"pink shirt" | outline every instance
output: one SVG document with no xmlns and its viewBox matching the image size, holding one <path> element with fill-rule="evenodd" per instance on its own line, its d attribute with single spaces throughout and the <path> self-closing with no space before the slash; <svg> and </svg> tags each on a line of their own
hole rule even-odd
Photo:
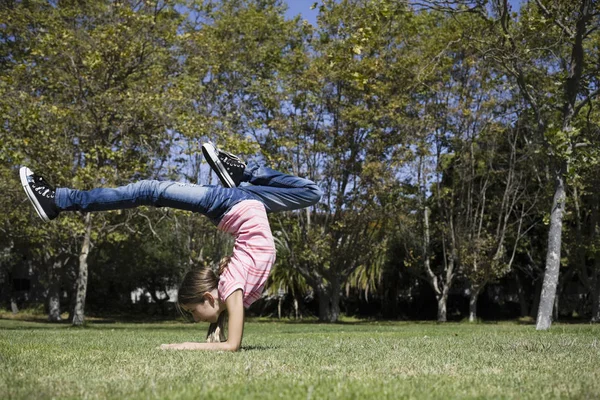
<svg viewBox="0 0 600 400">
<path fill-rule="evenodd" d="M 236 289 L 243 289 L 243 303 L 246 308 L 261 297 L 267 279 L 276 256 L 274 242 L 264 205 L 256 200 L 244 200 L 232 207 L 222 219 L 217 227 L 221 230 L 231 234 L 236 238 L 230 262 L 219 278 L 218 291 L 220 299 L 224 302 Z"/>
</svg>

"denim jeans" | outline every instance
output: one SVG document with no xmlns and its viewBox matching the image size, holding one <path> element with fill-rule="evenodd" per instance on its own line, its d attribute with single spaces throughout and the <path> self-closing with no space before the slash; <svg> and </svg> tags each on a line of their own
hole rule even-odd
<svg viewBox="0 0 600 400">
<path fill-rule="evenodd" d="M 143 205 L 159 207 L 170 207 L 204 214 L 217 224 L 230 208 L 241 201 L 251 199 L 261 201 L 268 212 L 273 212 L 298 209 L 315 204 L 320 200 L 322 193 L 316 184 L 310 180 L 281 173 L 266 167 L 253 164 L 245 169 L 243 181 L 252 184 L 233 188 L 210 185 L 198 185 L 167 181 L 144 180 L 117 188 L 98 188 L 86 191 L 63 188 L 56 189 L 55 202 L 61 211 L 101 211 L 132 208 Z"/>
</svg>

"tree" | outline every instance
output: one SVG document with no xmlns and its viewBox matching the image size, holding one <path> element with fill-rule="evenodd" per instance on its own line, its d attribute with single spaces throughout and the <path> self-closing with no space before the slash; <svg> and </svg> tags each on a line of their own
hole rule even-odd
<svg viewBox="0 0 600 400">
<path fill-rule="evenodd" d="M 274 265 L 266 285 L 267 291 L 273 294 L 277 294 L 278 300 L 278 318 L 281 318 L 282 310 L 281 311 L 283 299 L 289 292 L 293 299 L 295 318 L 298 319 L 299 315 L 299 304 L 298 300 L 308 291 L 308 286 L 305 279 L 301 274 L 299 270 L 295 268 L 299 261 L 295 259 L 296 255 L 294 250 L 288 247 L 293 243 L 297 243 L 304 238 L 295 238 L 292 240 L 288 235 L 298 235 L 302 232 L 298 229 L 297 221 L 294 221 L 292 226 L 286 230 L 282 229 L 278 231 L 279 235 L 274 238 L 277 251 L 277 263 Z M 280 217 L 278 220 L 278 227 L 283 227 L 283 222 Z M 284 238 L 278 237 L 284 235 Z"/>
<path fill-rule="evenodd" d="M 573 164 L 580 136 L 577 126 L 577 118 L 582 108 L 595 99 L 600 91 L 594 81 L 598 74 L 600 66 L 587 62 L 594 48 L 589 46 L 600 23 L 596 2 L 583 0 L 568 5 L 545 5 L 542 0 L 536 0 L 535 4 L 523 8 L 519 25 L 512 22 L 506 2 L 497 4 L 503 37 L 500 49 L 495 55 L 500 63 L 515 80 L 523 97 L 531 108 L 538 136 L 543 137 L 546 150 L 551 158 L 551 178 L 554 183 L 554 194 L 550 213 L 545 275 L 536 328 L 540 330 L 550 329 L 559 272 L 561 253 L 563 219 L 566 203 L 566 189 L 570 175 L 576 173 L 577 166 Z M 551 92 L 552 96 L 549 101 L 547 93 L 548 86 L 542 86 L 543 90 L 535 90 L 533 73 L 550 78 L 560 90 Z M 544 60 L 540 71 L 539 63 L 521 63 L 522 58 L 534 60 Z M 548 47 L 536 47 L 543 42 Z"/>
<path fill-rule="evenodd" d="M 383 236 L 395 204 L 389 193 L 396 169 L 401 162 L 401 145 L 403 137 L 397 112 L 402 105 L 403 93 L 396 88 L 403 83 L 393 80 L 394 72 L 401 69 L 402 50 L 394 41 L 404 31 L 405 5 L 387 1 L 344 1 L 339 3 L 325 2 L 320 6 L 319 25 L 314 32 L 304 24 L 298 27 L 304 34 L 304 50 L 291 58 L 288 73 L 284 75 L 284 92 L 283 105 L 269 121 L 270 130 L 263 140 L 264 148 L 298 173 L 320 182 L 325 193 L 316 213 L 306 212 L 306 216 L 299 218 L 300 235 L 283 234 L 281 238 L 289 241 L 286 245 L 294 255 L 295 265 L 319 298 L 319 319 L 334 322 L 339 318 L 342 287 L 352 273 L 362 266 L 371 266 L 385 248 Z M 275 229 L 287 229 L 283 223 Z"/>
<path fill-rule="evenodd" d="M 168 78 L 174 64 L 170 49 L 180 20 L 174 8 L 159 1 L 140 2 L 60 2 L 54 5 L 41 1 L 15 3 L 9 10 L 10 23 L 4 26 L 15 36 L 19 36 L 27 49 L 11 69 L 11 88 L 24 98 L 22 107 L 12 108 L 8 115 L 7 129 L 13 138 L 15 147 L 24 152 L 20 160 L 48 171 L 52 181 L 80 188 L 122 184 L 135 177 L 148 176 L 155 166 L 154 162 L 168 155 L 169 102 L 173 97 L 173 88 L 168 85 Z M 91 241 L 98 232 L 94 230 L 91 215 L 86 215 L 82 221 L 71 216 L 69 230 L 80 237 L 78 292 L 73 324 L 82 324 L 87 280 L 87 262 Z M 24 113 L 31 114 L 26 123 L 21 122 Z"/>
<path fill-rule="evenodd" d="M 533 142 L 542 143 L 544 152 L 549 156 L 550 178 L 553 184 L 552 203 L 548 218 L 549 226 L 544 281 L 536 327 L 540 331 L 550 328 L 560 267 L 563 223 L 569 181 L 580 166 L 574 163 L 578 152 L 585 152 L 581 139 L 581 131 L 578 127 L 582 109 L 594 102 L 600 92 L 597 79 L 599 66 L 591 62 L 596 52 L 599 20 L 596 1 L 582 0 L 570 4 L 540 0 L 527 3 L 522 7 L 520 15 L 512 12 L 508 0 L 493 0 L 486 9 L 487 2 L 471 1 L 454 1 L 451 8 L 443 2 L 432 1 L 427 3 L 453 14 L 469 12 L 479 16 L 487 23 L 490 35 L 474 34 L 470 43 L 497 66 L 499 73 L 505 74 L 518 88 L 521 97 L 528 108 Z"/>
</svg>

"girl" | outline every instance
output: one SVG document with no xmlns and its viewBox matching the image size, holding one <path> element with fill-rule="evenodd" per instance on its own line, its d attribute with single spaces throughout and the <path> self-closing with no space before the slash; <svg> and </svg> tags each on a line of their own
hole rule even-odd
<svg viewBox="0 0 600 400">
<path fill-rule="evenodd" d="M 25 166 L 20 169 L 21 182 L 38 215 L 45 221 L 50 221 L 64 211 L 100 211 L 131 208 L 143 205 L 176 208 L 204 214 L 220 229 L 234 236 L 235 242 L 233 252 L 218 275 L 209 266 L 191 271 L 185 276 L 178 293 L 178 306 L 192 315 L 194 320 L 216 323 L 221 313 L 227 309 L 229 330 L 227 341 L 215 343 L 185 343 L 162 345 L 162 349 L 185 349 L 237 351 L 241 345 L 244 320 L 244 310 L 260 297 L 275 257 L 274 243 L 266 213 L 303 208 L 316 204 L 321 198 L 322 193 L 315 183 L 309 180 L 284 174 L 256 164 L 246 166 L 238 157 L 218 149 L 208 142 L 202 146 L 204 156 L 225 187 L 208 185 L 204 186 L 174 182 L 152 181 L 140 181 L 123 187 L 113 188 L 101 188 L 85 191 L 62 188 L 54 189 L 42 176 L 35 174 Z M 252 185 L 238 186 L 242 182 L 247 182 Z"/>
</svg>

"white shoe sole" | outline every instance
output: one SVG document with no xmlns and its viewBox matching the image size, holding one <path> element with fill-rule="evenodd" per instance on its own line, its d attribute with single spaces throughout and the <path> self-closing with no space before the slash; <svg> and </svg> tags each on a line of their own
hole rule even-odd
<svg viewBox="0 0 600 400">
<path fill-rule="evenodd" d="M 235 187 L 235 183 L 226 170 L 219 159 L 216 151 L 214 147 L 210 143 L 206 143 L 201 146 L 205 152 L 205 156 L 209 156 L 206 158 L 210 165 L 214 167 L 215 171 L 219 176 L 224 185 L 230 188 Z"/>
<path fill-rule="evenodd" d="M 49 222 L 50 220 L 39 203 L 28 182 L 27 179 L 28 176 L 33 174 L 29 168 L 25 167 L 21 167 L 19 172 L 20 174 L 20 179 L 23 187 L 29 199 L 33 205 L 35 210 L 41 219 L 46 222 Z"/>
</svg>

